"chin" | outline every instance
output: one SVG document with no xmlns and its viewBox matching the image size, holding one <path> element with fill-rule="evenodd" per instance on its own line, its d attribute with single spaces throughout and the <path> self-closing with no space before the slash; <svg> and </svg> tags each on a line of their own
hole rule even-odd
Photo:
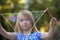
<svg viewBox="0 0 60 40">
<path fill-rule="evenodd" d="M 26 30 L 26 31 L 30 29 L 25 28 L 22 30 Z"/>
</svg>

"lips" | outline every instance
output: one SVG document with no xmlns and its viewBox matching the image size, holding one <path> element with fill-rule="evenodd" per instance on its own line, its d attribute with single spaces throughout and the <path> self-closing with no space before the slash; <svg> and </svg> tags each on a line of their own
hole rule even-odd
<svg viewBox="0 0 60 40">
<path fill-rule="evenodd" d="M 28 25 L 24 25 L 24 27 L 28 27 Z"/>
</svg>

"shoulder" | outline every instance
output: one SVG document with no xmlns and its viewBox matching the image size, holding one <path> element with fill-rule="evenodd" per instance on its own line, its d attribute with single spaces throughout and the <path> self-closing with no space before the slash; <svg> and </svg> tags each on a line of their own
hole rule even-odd
<svg viewBox="0 0 60 40">
<path fill-rule="evenodd" d="M 32 34 L 32 38 L 39 39 L 40 40 L 41 39 L 41 35 L 40 31 L 37 31 Z"/>
<path fill-rule="evenodd" d="M 34 32 L 37 34 L 41 34 L 41 32 L 39 31 Z"/>
<path fill-rule="evenodd" d="M 41 36 L 41 32 L 39 31 L 34 32 L 32 35 L 35 36 L 39 36 L 40 37 Z"/>
<path fill-rule="evenodd" d="M 23 35 L 20 33 L 16 32 L 16 38 L 21 37 Z"/>
<path fill-rule="evenodd" d="M 22 34 L 17 32 L 16 31 L 16 36 L 20 36 Z"/>
</svg>

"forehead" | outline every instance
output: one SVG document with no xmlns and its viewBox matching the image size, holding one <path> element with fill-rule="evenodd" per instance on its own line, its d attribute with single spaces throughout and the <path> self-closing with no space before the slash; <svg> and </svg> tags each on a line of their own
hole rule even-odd
<svg viewBox="0 0 60 40">
<path fill-rule="evenodd" d="M 20 15 L 19 14 L 18 19 L 31 19 L 31 17 L 26 15 Z"/>
</svg>

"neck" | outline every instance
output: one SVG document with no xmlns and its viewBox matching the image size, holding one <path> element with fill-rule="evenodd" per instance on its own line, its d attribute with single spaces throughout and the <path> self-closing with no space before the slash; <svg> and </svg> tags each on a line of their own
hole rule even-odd
<svg viewBox="0 0 60 40">
<path fill-rule="evenodd" d="M 28 30 L 23 30 L 23 34 L 27 34 L 26 35 L 31 33 L 31 31 L 32 29 Z"/>
</svg>

